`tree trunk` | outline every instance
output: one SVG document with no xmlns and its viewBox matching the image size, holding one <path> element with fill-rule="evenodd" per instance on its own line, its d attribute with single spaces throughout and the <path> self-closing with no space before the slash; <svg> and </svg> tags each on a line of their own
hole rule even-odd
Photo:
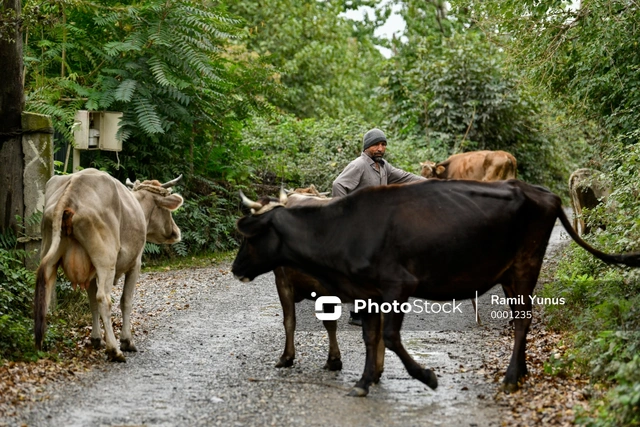
<svg viewBox="0 0 640 427">
<path fill-rule="evenodd" d="M 3 76 L 0 88 L 0 234 L 10 228 L 17 232 L 18 224 L 14 216 L 24 216 L 23 186 L 23 173 L 24 165 L 22 145 L 21 122 L 21 116 L 24 106 L 23 83 L 22 75 L 23 71 L 23 47 L 20 16 L 21 10 L 21 0 L 2 0 L 2 11 L 14 10 L 16 19 L 12 21 L 9 30 L 0 37 L 0 63 L 3 69 Z"/>
</svg>

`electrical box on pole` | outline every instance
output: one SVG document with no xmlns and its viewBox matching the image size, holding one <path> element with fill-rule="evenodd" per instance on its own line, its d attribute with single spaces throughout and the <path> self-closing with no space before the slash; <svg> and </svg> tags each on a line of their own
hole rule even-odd
<svg viewBox="0 0 640 427">
<path fill-rule="evenodd" d="M 97 111 L 80 110 L 76 112 L 74 120 L 74 139 L 75 145 L 73 159 L 73 172 L 77 171 L 80 165 L 80 150 L 94 150 L 115 151 L 117 152 L 122 150 L 122 140 L 117 137 L 119 126 L 119 122 L 124 113 L 120 112 Z"/>
</svg>

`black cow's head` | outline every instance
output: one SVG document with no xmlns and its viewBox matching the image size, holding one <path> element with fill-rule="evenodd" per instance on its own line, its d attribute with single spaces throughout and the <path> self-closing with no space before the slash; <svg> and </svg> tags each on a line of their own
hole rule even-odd
<svg viewBox="0 0 640 427">
<path fill-rule="evenodd" d="M 282 206 L 279 202 L 265 200 L 263 203 L 253 202 L 240 193 L 244 204 L 255 212 L 238 220 L 237 228 L 244 238 L 232 266 L 232 272 L 236 278 L 244 282 L 248 282 L 278 266 L 277 262 L 281 241 L 279 236 L 274 227 L 275 216 Z M 269 209 L 264 209 L 267 205 L 271 205 Z"/>
</svg>

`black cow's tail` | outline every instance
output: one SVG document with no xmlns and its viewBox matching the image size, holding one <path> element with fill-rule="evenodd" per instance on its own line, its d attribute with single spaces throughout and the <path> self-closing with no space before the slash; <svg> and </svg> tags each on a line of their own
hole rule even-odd
<svg viewBox="0 0 640 427">
<path fill-rule="evenodd" d="M 640 252 L 636 252 L 624 254 L 608 254 L 592 247 L 580 237 L 574 229 L 561 206 L 559 208 L 558 217 L 567 232 L 574 241 L 580 246 L 598 258 L 607 263 L 622 264 L 633 267 L 640 267 Z"/>
</svg>

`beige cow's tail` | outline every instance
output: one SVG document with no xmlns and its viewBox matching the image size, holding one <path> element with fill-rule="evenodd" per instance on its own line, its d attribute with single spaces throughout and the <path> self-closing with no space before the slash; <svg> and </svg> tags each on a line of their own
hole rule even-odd
<svg viewBox="0 0 640 427">
<path fill-rule="evenodd" d="M 60 260 L 63 254 L 63 249 L 61 245 L 62 234 L 71 235 L 72 231 L 72 219 L 74 212 L 72 209 L 64 207 L 68 198 L 65 193 L 56 206 L 52 223 L 51 232 L 51 243 L 46 254 L 43 254 L 41 261 L 36 274 L 36 280 L 34 310 L 35 328 L 34 326 L 35 338 L 35 345 L 38 350 L 42 350 L 42 346 L 46 328 L 46 316 L 54 287 L 56 283 L 57 268 Z"/>
</svg>

